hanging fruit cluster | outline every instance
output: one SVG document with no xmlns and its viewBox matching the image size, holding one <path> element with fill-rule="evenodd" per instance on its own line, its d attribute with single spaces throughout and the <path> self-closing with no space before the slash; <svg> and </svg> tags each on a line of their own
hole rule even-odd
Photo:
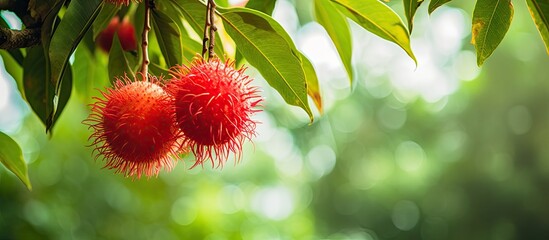
<svg viewBox="0 0 549 240">
<path fill-rule="evenodd" d="M 228 60 L 224 62 L 214 56 L 213 51 L 214 46 L 213 35 L 216 30 L 213 21 L 215 6 L 211 0 L 208 4 L 203 56 L 197 58 L 187 66 L 178 65 L 171 67 L 169 79 L 163 80 L 161 76 L 153 76 L 148 72 L 147 33 L 150 28 L 148 12 L 150 2 L 145 1 L 146 11 L 142 48 L 143 52 L 143 63 L 140 71 L 135 78 L 128 77 L 131 73 L 125 76 L 117 77 L 113 87 L 102 91 L 102 98 L 97 98 L 85 123 L 93 130 L 91 137 L 97 158 L 102 157 L 106 163 L 105 167 L 128 176 L 139 178 L 143 175 L 149 177 L 158 175 L 162 168 L 169 171 L 173 168 L 176 159 L 182 154 L 193 153 L 195 157 L 195 162 L 192 167 L 202 164 L 209 159 L 214 167 L 222 167 L 232 153 L 238 162 L 244 141 L 252 138 L 255 133 L 256 122 L 251 118 L 262 99 L 258 93 L 258 88 L 251 85 L 252 79 L 245 75 L 245 68 L 235 69 L 235 63 Z M 105 51 L 109 51 L 115 31 L 124 50 L 131 50 L 131 36 L 135 36 L 133 28 L 129 29 L 127 19 L 119 24 L 119 18 L 115 17 L 97 39 L 98 45 Z M 127 5 L 131 1 L 118 1 L 107 1 L 119 5 Z M 204 58 L 206 51 L 208 56 Z"/>
</svg>

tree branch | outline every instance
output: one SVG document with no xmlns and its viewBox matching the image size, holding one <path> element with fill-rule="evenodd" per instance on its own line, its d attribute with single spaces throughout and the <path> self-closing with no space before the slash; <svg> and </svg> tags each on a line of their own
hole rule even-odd
<svg viewBox="0 0 549 240">
<path fill-rule="evenodd" d="M 40 43 L 40 35 L 41 33 L 40 28 L 30 28 L 22 30 L 15 30 L 3 28 L 0 27 L 0 49 L 8 49 L 25 48 L 30 47 L 36 45 Z"/>
</svg>

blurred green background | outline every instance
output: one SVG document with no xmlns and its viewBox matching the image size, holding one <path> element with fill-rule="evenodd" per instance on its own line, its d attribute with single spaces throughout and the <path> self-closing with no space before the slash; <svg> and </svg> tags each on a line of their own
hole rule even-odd
<svg viewBox="0 0 549 240">
<path fill-rule="evenodd" d="M 500 46 L 482 68 L 477 67 L 473 47 L 470 43 L 470 21 L 473 4 L 463 0 L 441 8 L 428 17 L 424 6 L 417 13 L 412 42 L 419 63 L 417 67 L 397 46 L 382 40 L 352 24 L 353 34 L 355 75 L 351 90 L 343 68 L 325 32 L 312 19 L 309 1 L 279 0 L 274 14 L 315 66 L 320 79 L 326 110 L 311 125 L 303 111 L 287 105 L 252 68 L 248 71 L 264 89 L 265 111 L 255 116 L 260 123 L 254 143 L 245 144 L 242 162 L 238 164 L 229 163 L 222 169 L 213 169 L 208 165 L 191 169 L 192 157 L 184 158 L 172 172 L 162 172 L 159 177 L 132 181 L 105 169 L 101 160 L 94 161 L 87 140 L 90 132 L 81 122 L 89 112 L 90 97 L 78 84 L 50 139 L 44 132 L 44 128 L 22 100 L 11 77 L 3 71 L 0 76 L 0 130 L 10 135 L 22 146 L 34 190 L 28 191 L 14 175 L 0 166 L 0 239 L 330 239 L 549 239 L 549 105 L 549 58 L 523 1 L 515 1 L 515 16 L 509 32 Z M 100 76 L 91 83 L 101 86 L 107 81 Z M 389 4 L 401 14 L 400 0 Z M 80 77 L 75 69 L 75 82 Z"/>
</svg>

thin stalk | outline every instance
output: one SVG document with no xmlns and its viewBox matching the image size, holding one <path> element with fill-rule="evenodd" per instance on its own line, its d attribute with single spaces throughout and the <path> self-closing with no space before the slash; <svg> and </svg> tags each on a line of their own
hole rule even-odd
<svg viewBox="0 0 549 240">
<path fill-rule="evenodd" d="M 215 25 L 215 11 L 216 5 L 214 1 L 215 0 L 209 0 L 210 4 L 210 8 L 208 17 L 211 25 L 210 26 L 209 32 L 210 38 L 209 47 L 208 52 L 209 50 L 209 59 L 212 59 L 214 55 L 215 35 L 215 31 L 216 33 L 217 29 Z"/>
<path fill-rule="evenodd" d="M 205 58 L 205 55 L 208 50 L 207 45 L 207 44 L 209 40 L 208 34 L 208 30 L 211 25 L 209 14 L 211 6 L 211 4 L 209 0 L 207 1 L 206 10 L 206 15 L 204 29 L 203 35 L 202 50 L 202 58 Z"/>
<path fill-rule="evenodd" d="M 202 49 L 202 57 L 205 58 L 206 51 L 208 54 L 208 59 L 214 58 L 215 35 L 217 29 L 215 25 L 215 11 L 216 5 L 214 0 L 208 0 L 206 6 L 206 17 L 203 36 Z"/>
<path fill-rule="evenodd" d="M 148 66 L 150 62 L 149 58 L 148 49 L 148 34 L 151 29 L 150 23 L 150 19 L 151 1 L 153 0 L 145 0 L 145 8 L 144 25 L 142 35 L 142 41 L 141 48 L 142 46 L 143 59 L 142 63 L 141 72 L 144 81 L 148 81 Z"/>
</svg>

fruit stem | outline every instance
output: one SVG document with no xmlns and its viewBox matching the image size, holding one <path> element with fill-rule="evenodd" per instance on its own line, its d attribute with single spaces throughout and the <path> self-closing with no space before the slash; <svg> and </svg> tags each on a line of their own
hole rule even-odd
<svg viewBox="0 0 549 240">
<path fill-rule="evenodd" d="M 209 15 L 211 25 L 210 26 L 210 34 L 209 55 L 209 59 L 213 58 L 214 54 L 215 37 L 215 33 L 217 30 L 216 26 L 215 25 L 215 11 L 216 5 L 214 1 L 215 0 L 209 0 L 210 4 L 210 8 Z"/>
<path fill-rule="evenodd" d="M 148 34 L 151 28 L 150 23 L 150 12 L 153 0 L 145 0 L 145 9 L 144 24 L 142 36 L 142 46 L 143 58 L 141 70 L 141 73 L 143 77 L 143 81 L 148 81 L 148 67 L 150 60 L 149 61 L 148 48 Z"/>
<path fill-rule="evenodd" d="M 216 5 L 214 1 L 215 0 L 208 0 L 207 3 L 206 18 L 204 30 L 202 49 L 202 57 L 204 58 L 206 52 L 208 52 L 208 59 L 210 59 L 214 57 L 215 35 L 215 31 L 216 33 L 217 29 L 214 22 L 215 20 L 215 11 Z M 208 41 L 209 42 L 209 46 L 207 48 L 207 46 Z"/>
</svg>

